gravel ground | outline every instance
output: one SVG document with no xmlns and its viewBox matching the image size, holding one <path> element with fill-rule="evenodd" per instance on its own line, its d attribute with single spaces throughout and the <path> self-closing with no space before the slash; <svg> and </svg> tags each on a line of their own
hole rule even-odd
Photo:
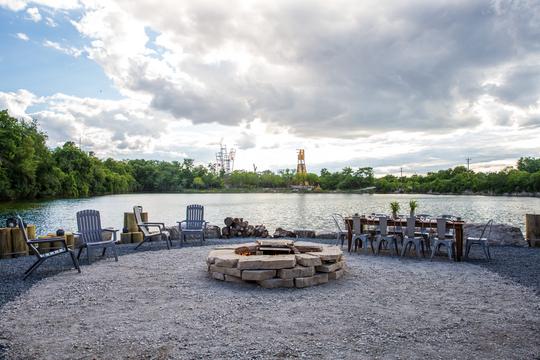
<svg viewBox="0 0 540 360">
<path fill-rule="evenodd" d="M 287 358 L 291 357 L 356 359 L 361 358 L 429 358 L 522 359 L 540 357 L 540 311 L 538 291 L 539 249 L 494 249 L 495 257 L 508 253 L 511 260 L 520 262 L 511 266 L 501 259 L 488 263 L 477 261 L 482 267 L 473 264 L 396 258 L 387 256 L 375 257 L 354 254 L 347 256 L 348 270 L 342 279 L 321 286 L 305 289 L 264 289 L 254 286 L 219 282 L 208 277 L 205 262 L 209 247 L 194 247 L 167 251 L 143 251 L 124 256 L 119 261 L 105 260 L 83 267 L 83 272 L 51 270 L 54 264 L 36 270 L 39 275 L 21 288 L 20 273 L 29 261 L 21 259 L 2 261 L 2 285 L 14 283 L 3 301 L 18 297 L 0 308 L 0 344 L 4 344 L 3 356 L 7 358 L 240 358 Z M 513 275 L 513 269 L 532 273 L 522 277 Z M 18 270 L 5 270 L 4 263 Z M 129 247 L 122 247 L 122 252 L 130 252 Z M 13 278 L 4 280 L 4 275 L 11 274 Z"/>
</svg>

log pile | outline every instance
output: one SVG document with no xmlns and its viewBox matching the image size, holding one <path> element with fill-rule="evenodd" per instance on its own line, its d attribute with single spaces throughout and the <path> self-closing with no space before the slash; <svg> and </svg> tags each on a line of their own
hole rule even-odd
<svg viewBox="0 0 540 360">
<path fill-rule="evenodd" d="M 264 225 L 250 225 L 248 221 L 244 221 L 244 218 L 239 218 L 225 217 L 224 222 L 225 226 L 221 230 L 222 237 L 226 238 L 237 237 L 260 237 L 265 238 L 269 236 L 268 231 Z"/>
</svg>

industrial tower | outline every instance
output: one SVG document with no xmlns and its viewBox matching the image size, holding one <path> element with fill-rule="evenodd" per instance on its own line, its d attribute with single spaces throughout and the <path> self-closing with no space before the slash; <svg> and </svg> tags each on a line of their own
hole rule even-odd
<svg viewBox="0 0 540 360">
<path fill-rule="evenodd" d="M 220 143 L 220 152 L 216 153 L 216 169 L 219 171 L 223 170 L 225 173 L 229 173 L 233 171 L 234 167 L 235 153 L 235 149 L 231 149 L 228 153 L 226 145 Z"/>
<path fill-rule="evenodd" d="M 297 172 L 298 175 L 307 175 L 307 173 L 305 163 L 305 158 L 304 149 L 299 149 L 298 152 Z"/>
</svg>

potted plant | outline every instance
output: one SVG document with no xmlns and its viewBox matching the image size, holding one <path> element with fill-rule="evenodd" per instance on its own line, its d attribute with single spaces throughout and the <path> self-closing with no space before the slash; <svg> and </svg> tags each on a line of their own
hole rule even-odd
<svg viewBox="0 0 540 360">
<path fill-rule="evenodd" d="M 396 219 L 399 211 L 400 210 L 400 206 L 398 202 L 396 201 L 394 201 L 390 203 L 390 206 L 393 218 Z"/>
<path fill-rule="evenodd" d="M 418 207 L 418 202 L 415 200 L 410 200 L 409 204 L 410 210 L 410 216 L 412 219 L 415 215 L 415 211 Z"/>
</svg>

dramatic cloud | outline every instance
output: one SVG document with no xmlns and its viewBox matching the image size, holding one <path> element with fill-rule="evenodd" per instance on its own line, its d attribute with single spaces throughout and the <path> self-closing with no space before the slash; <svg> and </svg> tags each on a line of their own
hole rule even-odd
<svg viewBox="0 0 540 360">
<path fill-rule="evenodd" d="M 104 154 L 128 156 L 153 153 L 162 158 L 194 154 L 211 161 L 214 144 L 223 138 L 245 152 L 238 156 L 238 165 L 248 168 L 256 161 L 260 168 L 294 166 L 295 149 L 305 147 L 313 168 L 374 165 L 382 172 L 393 172 L 402 167 L 412 172 L 456 165 L 469 156 L 487 168 L 512 163 L 518 156 L 538 153 L 540 145 L 530 139 L 540 134 L 540 4 L 536 1 L 410 1 L 406 2 L 337 0 L 333 1 L 186 1 L 162 0 L 157 7 L 155 1 L 110 0 L 56 1 L 31 2 L 55 10 L 77 10 L 69 19 L 87 45 L 71 44 L 58 40 L 45 40 L 43 44 L 74 57 L 85 56 L 97 63 L 125 99 L 111 102 L 56 94 L 43 99 L 46 110 L 36 114 L 60 137 L 78 131 L 105 131 L 107 141 L 90 143 Z M 27 9 L 27 1 L 0 0 L 0 5 L 15 11 Z M 158 128 L 144 125 L 159 122 Z"/>
</svg>

